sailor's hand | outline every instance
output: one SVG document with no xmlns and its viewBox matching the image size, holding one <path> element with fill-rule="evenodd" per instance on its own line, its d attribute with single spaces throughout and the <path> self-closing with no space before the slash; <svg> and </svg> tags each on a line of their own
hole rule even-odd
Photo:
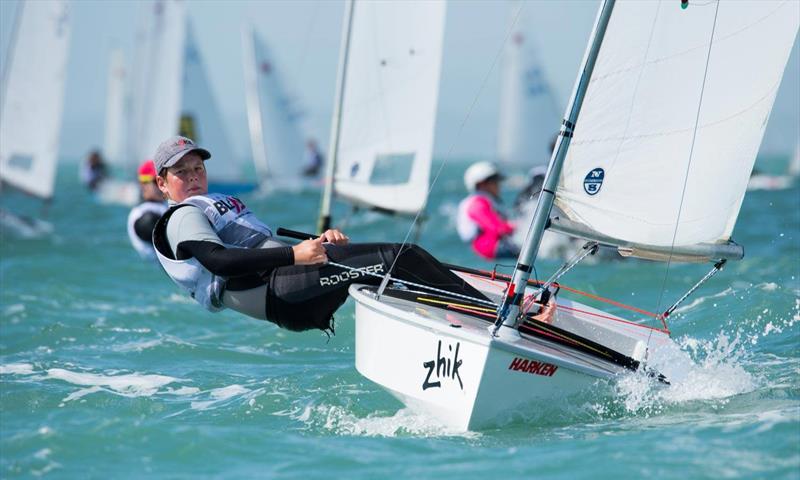
<svg viewBox="0 0 800 480">
<path fill-rule="evenodd" d="M 306 240 L 292 247 L 294 254 L 294 265 L 307 265 L 324 264 L 328 260 L 325 249 L 322 245 L 324 239 L 322 236 L 315 239 Z"/>
<path fill-rule="evenodd" d="M 547 304 L 543 305 L 538 304 L 541 310 L 534 316 L 535 319 L 545 323 L 551 324 L 555 318 L 556 308 L 556 303 L 555 299 L 551 298 Z"/>
<path fill-rule="evenodd" d="M 327 242 L 332 243 L 335 245 L 345 245 L 349 242 L 349 238 L 337 229 L 330 229 L 326 231 L 320 236 Z"/>
</svg>

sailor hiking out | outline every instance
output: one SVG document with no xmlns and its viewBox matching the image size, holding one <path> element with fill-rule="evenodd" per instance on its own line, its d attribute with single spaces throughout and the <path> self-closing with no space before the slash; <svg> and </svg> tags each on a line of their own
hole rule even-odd
<svg viewBox="0 0 800 480">
<path fill-rule="evenodd" d="M 290 330 L 299 331 L 311 329 L 333 330 L 333 313 L 346 301 L 348 288 L 351 283 L 379 284 L 382 278 L 370 274 L 385 274 L 393 263 L 392 278 L 422 283 L 459 294 L 482 297 L 480 293 L 446 268 L 424 250 L 414 245 L 384 244 L 350 244 L 347 236 L 335 229 L 326 230 L 320 237 L 291 245 L 276 239 L 271 228 L 256 217 L 239 198 L 209 191 L 204 162 L 212 157 L 209 151 L 199 147 L 190 139 L 176 136 L 168 139 L 159 146 L 155 156 L 158 187 L 169 200 L 170 208 L 160 219 L 153 233 L 153 242 L 160 263 L 170 278 L 208 311 L 217 311 L 228 308 L 255 318 L 268 320 Z M 328 260 L 354 269 L 327 264 Z"/>
</svg>

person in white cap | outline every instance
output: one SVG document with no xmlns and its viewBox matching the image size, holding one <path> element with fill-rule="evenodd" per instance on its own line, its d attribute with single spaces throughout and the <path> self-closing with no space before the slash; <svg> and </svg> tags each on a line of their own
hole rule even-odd
<svg viewBox="0 0 800 480">
<path fill-rule="evenodd" d="M 169 277 L 207 310 L 216 311 L 228 308 L 258 319 L 267 320 L 295 332 L 315 328 L 333 332 L 333 313 L 346 301 L 349 284 L 356 283 L 378 285 L 391 266 L 393 279 L 426 283 L 462 295 L 485 297 L 418 246 L 385 243 L 350 244 L 347 236 L 334 228 L 317 237 L 292 246 L 275 239 L 271 228 L 256 217 L 241 200 L 233 196 L 209 192 L 204 162 L 211 158 L 211 154 L 188 138 L 176 136 L 161 143 L 154 158 L 158 187 L 169 200 L 170 207 L 157 223 L 153 232 L 153 244 L 159 262 Z M 329 259 L 339 265 L 328 264 Z"/>
<path fill-rule="evenodd" d="M 515 228 L 513 223 L 509 222 L 500 210 L 498 203 L 500 199 L 500 183 L 504 178 L 495 165 L 487 161 L 481 161 L 473 164 L 465 170 L 464 179 L 465 185 L 470 194 L 460 202 L 458 209 L 457 226 L 459 235 L 464 242 L 470 243 L 474 251 L 483 258 L 489 259 L 518 257 L 520 248 L 510 240 Z"/>
</svg>

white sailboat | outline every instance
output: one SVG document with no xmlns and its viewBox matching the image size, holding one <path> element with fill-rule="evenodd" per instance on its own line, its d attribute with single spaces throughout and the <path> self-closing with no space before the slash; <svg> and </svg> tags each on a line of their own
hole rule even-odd
<svg viewBox="0 0 800 480">
<path fill-rule="evenodd" d="M 124 175 L 123 179 L 107 178 L 97 186 L 96 196 L 101 203 L 133 206 L 138 202 L 140 196 L 138 183 L 132 180 L 136 167 L 135 159 L 127 153 L 128 140 L 127 121 L 130 114 L 129 96 L 127 91 L 129 82 L 128 77 L 128 70 L 125 64 L 124 55 L 121 49 L 116 49 L 111 52 L 107 82 L 104 145 L 105 157 L 113 171 Z"/>
<path fill-rule="evenodd" d="M 800 175 L 800 141 L 799 141 L 788 163 L 784 174 L 753 173 L 748 182 L 748 191 L 759 190 L 783 190 L 791 187 Z"/>
<path fill-rule="evenodd" d="M 128 134 L 125 163 L 130 166 L 130 179 L 135 177 L 134 166 L 153 156 L 159 144 L 169 136 L 179 134 L 188 136 L 214 153 L 214 161 L 206 164 L 211 178 L 228 191 L 240 191 L 254 188 L 255 184 L 241 160 L 235 157 L 208 76 L 204 63 L 196 42 L 185 2 L 181 0 L 160 0 L 146 6 L 142 23 L 137 33 L 137 50 L 130 95 L 130 110 L 114 108 L 113 113 L 123 118 L 106 120 L 112 124 L 123 123 Z M 132 186 L 136 193 L 133 203 L 138 200 L 138 186 L 135 182 L 111 180 L 100 186 L 98 193 L 101 202 L 132 204 L 128 192 Z"/>
<path fill-rule="evenodd" d="M 653 328 L 559 297 L 554 319 L 540 322 L 527 311 L 540 296 L 556 294 L 555 284 L 529 285 L 529 277 L 545 227 L 556 228 L 575 236 L 616 247 L 621 254 L 665 261 L 712 261 L 715 267 L 671 307 L 657 317 L 664 320 L 678 304 L 729 261 L 743 257 L 743 249 L 730 240 L 749 177 L 800 20 L 796 3 L 789 1 L 652 2 L 607 0 L 603 1 L 548 170 L 545 188 L 511 281 L 467 269 L 453 269 L 490 299 L 457 298 L 406 284 L 407 289 L 381 289 L 360 285 L 351 286 L 350 293 L 356 302 L 356 368 L 412 408 L 423 411 L 456 428 L 475 429 L 498 422 L 529 403 L 559 401 L 571 393 L 587 389 L 599 379 L 612 379 L 623 372 L 643 369 L 662 382 L 670 381 L 654 370 L 665 366 L 660 354 L 672 344 L 667 328 Z M 567 217 L 550 218 L 554 200 Z M 578 258 L 551 277 L 556 281 Z"/>
<path fill-rule="evenodd" d="M 551 145 L 558 132 L 557 128 L 559 117 L 554 94 L 548 80 L 532 36 L 528 35 L 523 10 L 515 6 L 512 10 L 513 29 L 504 50 L 499 119 L 498 126 L 498 157 L 501 164 L 507 167 L 519 167 L 529 170 L 535 167 L 546 167 L 552 149 Z"/>
<path fill-rule="evenodd" d="M 28 1 L 19 4 L 0 90 L 0 178 L 4 189 L 11 188 L 24 192 L 47 202 L 53 198 L 58 157 L 70 31 L 69 6 L 66 0 Z M 52 231 L 52 225 L 45 221 L 24 216 L 19 212 L 2 209 L 0 213 L 0 223 L 24 236 L 38 236 Z"/>
<path fill-rule="evenodd" d="M 330 224 L 330 202 L 333 194 L 354 205 L 385 212 L 413 216 L 422 211 L 427 203 L 437 105 L 446 3 L 422 1 L 398 2 L 350 2 L 346 6 L 335 108 L 321 212 L 318 229 L 325 230 Z"/>
<path fill-rule="evenodd" d="M 256 171 L 262 184 L 271 189 L 286 187 L 302 187 L 305 149 L 303 134 L 299 124 L 300 116 L 287 93 L 279 76 L 274 59 L 265 42 L 252 26 L 245 26 L 242 31 L 243 61 L 248 119 L 252 152 Z"/>
</svg>

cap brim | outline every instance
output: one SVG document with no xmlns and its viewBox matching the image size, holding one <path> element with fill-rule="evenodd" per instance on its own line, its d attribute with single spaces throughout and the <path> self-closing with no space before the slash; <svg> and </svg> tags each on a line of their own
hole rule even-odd
<svg viewBox="0 0 800 480">
<path fill-rule="evenodd" d="M 186 150 L 178 153 L 165 162 L 162 168 L 168 168 L 173 166 L 179 161 L 186 155 L 193 152 L 197 153 L 203 161 L 211 158 L 211 153 L 207 150 L 199 147 Z"/>
</svg>

